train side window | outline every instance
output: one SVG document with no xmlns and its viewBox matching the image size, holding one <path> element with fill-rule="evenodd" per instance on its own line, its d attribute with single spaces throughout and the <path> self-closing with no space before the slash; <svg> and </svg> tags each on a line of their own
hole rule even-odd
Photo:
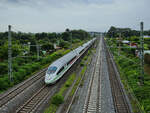
<svg viewBox="0 0 150 113">
<path fill-rule="evenodd" d="M 63 67 L 56 73 L 58 74 L 65 68 Z"/>
</svg>

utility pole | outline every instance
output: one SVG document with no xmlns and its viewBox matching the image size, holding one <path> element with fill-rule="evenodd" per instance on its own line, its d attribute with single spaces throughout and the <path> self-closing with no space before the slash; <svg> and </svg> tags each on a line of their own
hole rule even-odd
<svg viewBox="0 0 150 113">
<path fill-rule="evenodd" d="M 37 60 L 39 60 L 40 48 L 41 47 L 37 44 L 36 46 L 37 50 Z"/>
<path fill-rule="evenodd" d="M 141 85 L 142 84 L 144 84 L 144 50 L 143 43 L 144 45 L 143 31 L 143 22 L 141 22 L 140 25 L 141 32 L 140 33 L 141 38 L 140 39 L 140 59 L 141 63 L 140 61 L 141 65 L 141 76 L 139 77 Z"/>
<path fill-rule="evenodd" d="M 71 50 L 72 48 L 72 32 L 70 30 L 71 42 Z"/>
<path fill-rule="evenodd" d="M 72 34 L 71 29 L 70 31 L 67 27 L 66 31 L 69 36 L 70 39 L 71 37 L 71 44 L 70 49 L 72 49 Z"/>
<path fill-rule="evenodd" d="M 13 81 L 12 70 L 12 45 L 11 32 L 11 25 L 9 25 L 8 28 L 8 73 L 10 81 L 11 83 Z"/>
<path fill-rule="evenodd" d="M 31 42 L 28 42 L 29 54 L 30 52 L 30 48 Z"/>
<path fill-rule="evenodd" d="M 121 44 L 121 33 L 119 33 L 119 45 L 118 52 L 118 56 L 120 56 Z"/>
</svg>

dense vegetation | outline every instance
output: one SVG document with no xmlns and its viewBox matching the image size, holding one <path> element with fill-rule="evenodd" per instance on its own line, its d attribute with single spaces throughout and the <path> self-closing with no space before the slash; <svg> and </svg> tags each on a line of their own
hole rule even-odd
<svg viewBox="0 0 150 113">
<path fill-rule="evenodd" d="M 109 37 L 113 37 L 114 38 L 119 36 L 119 33 L 121 33 L 122 37 L 128 37 L 128 38 L 132 36 L 140 36 L 140 31 L 136 30 L 133 30 L 129 28 L 117 28 L 113 26 L 108 30 L 107 35 Z M 148 31 L 144 31 L 144 35 L 149 35 L 150 37 L 150 30 L 146 30 Z"/>
<path fill-rule="evenodd" d="M 140 39 L 139 34 L 141 32 L 129 29 L 125 29 L 119 28 L 120 31 L 117 30 L 116 29 L 118 29 L 114 27 L 110 27 L 112 28 L 108 31 L 106 40 L 107 40 L 108 45 L 112 47 L 110 48 L 114 56 L 115 60 L 118 65 L 119 70 L 120 68 L 120 73 L 122 81 L 127 91 L 127 92 L 136 97 L 139 103 L 139 104 L 136 102 L 132 100 L 131 102 L 134 107 L 134 112 L 137 113 L 139 112 L 137 108 L 137 106 L 141 108 L 140 109 L 146 112 L 146 113 L 150 111 L 150 74 L 145 72 L 144 77 L 144 81 L 143 85 L 142 82 L 140 70 L 140 59 L 135 54 L 135 50 L 139 50 L 139 48 L 130 48 L 126 48 L 130 46 L 122 43 L 121 46 L 122 47 L 120 52 L 120 56 L 118 53 L 119 49 L 117 48 L 118 46 L 119 41 L 117 37 L 118 37 L 118 33 L 119 33 L 121 30 L 123 39 L 121 40 L 128 40 L 132 42 L 130 43 L 137 43 L 139 47 L 140 42 L 139 37 Z M 144 41 L 144 50 L 150 50 L 150 40 L 149 38 L 145 38 Z M 145 64 L 145 66 L 149 66 L 150 68 L 150 56 L 149 54 L 145 54 L 144 58 Z M 150 31 L 145 31 L 144 34 L 146 35 L 150 35 Z M 111 31 L 116 31 L 117 32 L 113 32 Z M 128 92 L 129 91 L 131 92 Z"/>
<path fill-rule="evenodd" d="M 67 53 L 72 49 L 77 47 L 85 42 L 91 38 L 89 34 L 85 31 L 81 30 L 71 30 L 73 31 L 66 30 L 65 32 L 61 33 L 30 33 L 12 32 L 12 46 L 13 66 L 12 64 L 13 72 L 13 81 L 11 82 L 9 81 L 8 70 L 8 37 L 7 39 L 8 32 L 0 33 L 0 84 L 0 92 L 5 90 L 14 85 L 19 83 L 24 80 L 28 78 L 36 71 L 43 68 L 43 67 L 47 66 L 53 61 Z M 41 58 L 37 59 L 37 49 L 36 45 L 40 45 L 40 57 Z M 58 50 L 54 49 L 54 44 L 61 48 Z M 30 43 L 31 46 L 29 46 L 29 41 Z M 71 39 L 71 35 L 72 33 L 72 37 Z M 71 43 L 72 41 L 72 45 L 71 47 Z"/>
<path fill-rule="evenodd" d="M 12 49 L 13 57 L 14 57 L 18 55 L 22 55 L 24 51 L 30 51 L 30 54 L 36 54 L 37 50 L 36 46 L 32 46 L 33 45 L 41 45 L 41 50 L 46 51 L 52 50 L 54 49 L 53 45 L 54 43 L 58 45 L 63 48 L 69 48 L 70 44 L 71 44 L 70 42 L 74 43 L 79 42 L 82 40 L 86 40 L 90 38 L 90 36 L 86 31 L 82 30 L 76 30 L 68 31 L 66 30 L 65 32 L 61 33 L 27 33 L 20 33 L 22 32 L 15 33 L 17 32 L 12 32 Z M 5 33 L 0 32 L 0 61 L 7 59 L 8 53 L 8 36 L 8 32 L 3 32 Z M 31 47 L 29 48 L 28 42 L 29 44 L 30 42 Z"/>
</svg>

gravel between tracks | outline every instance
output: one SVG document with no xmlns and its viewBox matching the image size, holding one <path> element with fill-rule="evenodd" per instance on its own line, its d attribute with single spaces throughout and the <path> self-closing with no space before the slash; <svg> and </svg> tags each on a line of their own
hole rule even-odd
<svg viewBox="0 0 150 113">
<path fill-rule="evenodd" d="M 104 46 L 102 42 L 101 44 L 102 48 L 103 48 L 101 52 L 102 61 L 100 71 L 101 76 L 100 81 L 101 84 L 100 85 L 101 89 L 100 87 L 99 100 L 99 112 L 102 113 L 115 113 L 113 101 L 112 96 L 110 84 L 108 70 L 106 58 L 104 50 Z M 91 64 L 87 67 L 87 71 L 84 78 L 85 79 L 82 87 L 79 87 L 79 90 L 78 90 L 74 100 L 74 102 L 71 107 L 69 111 L 69 113 L 83 113 L 83 110 L 87 94 L 87 90 L 88 90 L 91 77 L 92 73 L 93 75 L 94 70 L 95 66 L 94 68 L 96 61 L 96 55 L 98 51 L 97 51 L 95 55 L 93 57 Z M 96 113 L 94 112 L 88 112 L 91 113 Z"/>
<path fill-rule="evenodd" d="M 103 47 L 102 54 L 103 58 L 102 61 L 103 61 L 101 65 L 102 65 L 101 69 L 102 73 L 101 80 L 101 88 L 102 86 L 101 93 L 101 113 L 115 113 L 114 105 L 112 96 L 110 83 L 109 79 L 108 66 L 106 59 L 106 55 L 104 49 L 104 45 Z"/>
<path fill-rule="evenodd" d="M 75 97 L 73 105 L 72 105 L 70 110 L 69 113 L 82 113 L 82 112 L 84 105 L 87 93 L 89 82 L 90 84 L 90 76 L 94 70 L 94 65 L 96 61 L 97 60 L 93 58 L 97 55 L 95 53 L 92 59 L 92 63 L 89 65 L 88 65 L 86 73 L 85 72 L 84 82 L 82 86 L 83 87 L 79 87 L 77 94 Z"/>
</svg>

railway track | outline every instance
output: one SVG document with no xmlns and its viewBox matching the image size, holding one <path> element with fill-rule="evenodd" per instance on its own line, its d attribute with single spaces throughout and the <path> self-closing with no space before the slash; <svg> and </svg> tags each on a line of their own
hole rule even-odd
<svg viewBox="0 0 150 113">
<path fill-rule="evenodd" d="M 107 50 L 106 45 L 103 39 L 101 39 L 100 44 L 97 50 L 97 55 L 95 58 L 95 62 L 96 62 L 94 66 L 93 73 L 92 71 L 91 77 L 87 94 L 85 101 L 83 111 L 82 109 L 82 113 L 98 113 L 103 112 L 105 111 L 101 109 L 102 105 L 101 89 L 102 91 L 101 87 L 102 79 L 101 77 L 103 72 L 102 64 L 104 63 L 101 63 L 106 61 L 108 65 L 109 77 L 110 81 L 111 89 L 113 99 L 113 103 L 114 109 L 113 107 L 114 112 L 119 113 L 133 113 L 129 102 L 122 85 L 116 71 L 116 65 L 115 65 L 112 57 L 109 51 Z M 70 110 L 73 103 L 73 99 L 72 102 L 69 106 L 67 113 L 71 113 Z"/>
<path fill-rule="evenodd" d="M 63 77 L 62 79 L 64 79 L 57 84 L 58 85 L 47 86 L 43 84 L 44 82 L 41 83 L 41 82 L 44 77 L 45 73 L 47 69 L 48 68 L 46 68 L 42 70 L 34 76 L 33 76 L 22 83 L 18 85 L 14 88 L 9 90 L 9 91 L 5 93 L 0 96 L 0 112 L 6 112 L 10 113 L 14 112 L 19 113 L 26 113 L 35 112 L 39 109 L 38 107 L 47 101 L 46 99 L 50 98 L 56 91 L 60 85 L 64 83 L 64 82 L 67 77 Z M 77 60 L 76 62 L 77 62 L 81 59 L 84 54 L 89 48 L 87 48 L 80 56 Z M 34 86 L 35 88 L 40 81 L 40 89 L 35 90 L 31 87 Z M 34 90 L 33 92 L 30 93 L 30 95 L 30 96 L 28 95 L 27 96 L 28 91 L 32 91 L 30 90 Z M 18 103 L 17 101 L 20 97 L 21 98 L 21 102 L 19 101 Z M 24 95 L 24 91 L 25 93 L 26 95 Z M 29 97 L 31 96 L 32 96 L 31 98 Z M 17 102 L 17 104 L 14 103 Z M 76 64 L 75 62 L 74 65 Z M 21 97 L 22 96 L 24 97 Z"/>
<path fill-rule="evenodd" d="M 98 53 L 96 57 L 96 62 L 94 67 L 94 71 L 91 77 L 91 80 L 89 86 L 88 92 L 84 106 L 83 111 L 83 113 L 99 113 L 100 109 L 101 111 L 100 100 L 100 94 L 101 96 L 100 91 L 101 89 L 100 84 L 100 78 L 101 80 L 100 75 L 100 71 L 101 61 L 101 57 L 100 53 L 102 52 L 100 52 L 102 48 L 100 47 L 102 47 L 101 44 L 103 43 L 99 43 L 99 48 L 97 49 Z M 102 42 L 101 40 L 100 42 Z"/>
<path fill-rule="evenodd" d="M 116 68 L 115 63 L 114 65 L 113 57 L 108 49 L 106 48 L 106 44 L 104 43 L 105 48 L 106 52 L 107 63 L 108 63 L 109 76 L 111 87 L 113 99 L 116 113 L 132 113 L 130 106 L 129 108 L 129 102 L 128 104 L 127 98 L 124 91 L 119 78 L 116 71 L 117 71 Z"/>
<path fill-rule="evenodd" d="M 57 83 L 54 85 L 47 86 L 45 85 L 40 89 L 39 89 L 37 93 L 36 93 L 20 107 L 16 110 L 16 113 L 32 113 L 36 112 L 38 108 L 49 96 L 54 94 L 53 89 L 55 90 L 57 86 L 58 88 L 59 84 L 59 81 L 57 85 Z M 86 50 L 81 54 L 77 60 L 79 60 L 84 54 L 88 49 Z M 63 81 L 62 84 L 64 83 L 64 76 L 61 80 Z M 75 64 L 74 62 L 73 66 Z"/>
<path fill-rule="evenodd" d="M 74 94 L 69 104 L 66 105 L 68 106 L 66 109 L 66 106 L 64 106 L 66 110 L 62 112 L 64 113 L 72 113 L 71 109 L 73 104 L 74 104 L 74 102 L 77 96 L 77 94 L 81 86 L 81 84 L 84 85 L 82 84 L 84 79 L 86 79 L 87 75 L 88 74 L 92 73 L 94 69 L 94 65 L 96 62 L 95 56 L 96 57 L 97 56 L 96 53 L 92 55 L 93 59 L 92 57 L 90 61 L 88 64 L 86 71 L 82 77 L 80 81 Z M 95 44 L 94 48 L 97 48 L 97 44 Z M 60 113 L 61 113 L 61 112 L 57 112 Z M 92 65 L 92 69 L 91 67 Z M 78 107 L 77 109 L 79 109 Z"/>
<path fill-rule="evenodd" d="M 40 104 L 42 102 L 48 97 L 51 92 L 52 89 L 51 86 L 48 86 L 48 88 L 45 84 L 41 89 L 30 98 L 26 103 L 16 110 L 16 113 L 27 113 L 34 112 L 36 109 Z"/>
<path fill-rule="evenodd" d="M 0 97 L 0 108 L 6 104 L 11 100 L 17 96 L 17 95 L 21 93 L 26 89 L 32 85 L 32 84 L 41 79 L 45 77 L 43 75 L 45 74 L 46 70 L 46 68 L 42 70 L 34 76 L 25 81 L 13 89 L 9 91 L 9 92 L 5 94 Z"/>
</svg>

